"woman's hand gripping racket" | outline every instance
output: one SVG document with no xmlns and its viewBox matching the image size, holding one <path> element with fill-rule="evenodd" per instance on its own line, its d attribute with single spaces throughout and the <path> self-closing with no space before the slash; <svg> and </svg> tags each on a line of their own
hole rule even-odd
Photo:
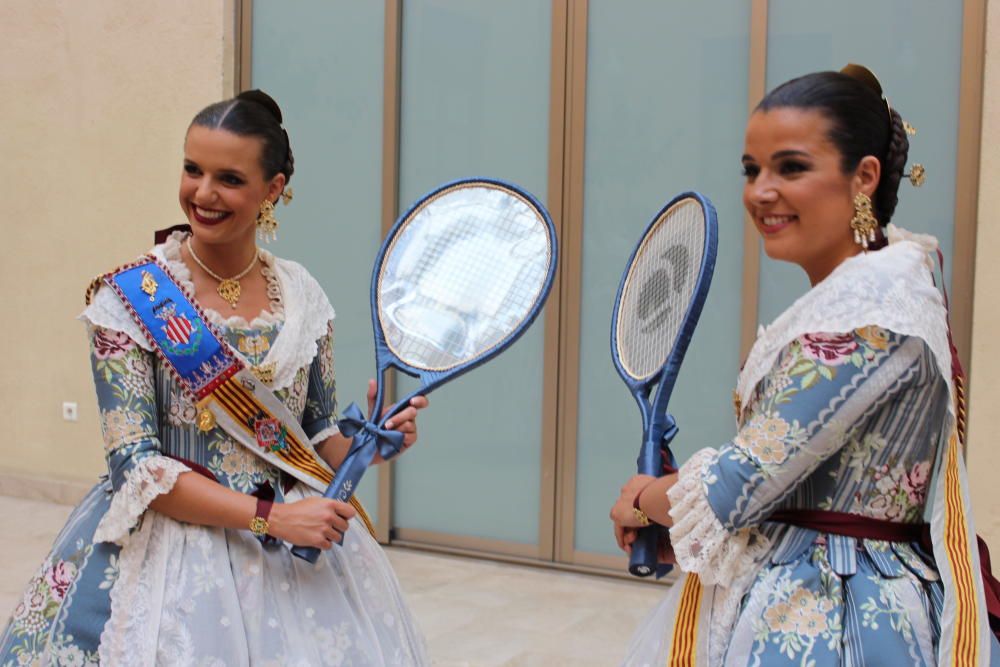
<svg viewBox="0 0 1000 667">
<path fill-rule="evenodd" d="M 664 207 L 649 225 L 627 264 L 616 299 L 612 321 L 611 349 L 615 366 L 636 400 L 642 413 L 643 439 L 637 463 L 639 474 L 662 476 L 665 464 L 677 468 L 668 446 L 678 431 L 674 419 L 667 412 L 667 406 L 684 356 L 708 293 L 716 260 L 718 231 L 716 212 L 708 199 L 696 192 L 680 194 Z M 629 568 L 631 574 L 645 577 L 657 571 L 657 548 L 662 528 L 657 525 L 641 529 L 632 546 Z M 655 398 L 649 402 L 655 386 Z"/>
<path fill-rule="evenodd" d="M 348 407 L 339 423 L 342 434 L 353 437 L 352 444 L 324 497 L 348 501 L 377 450 L 386 461 L 401 451 L 403 434 L 385 429 L 385 422 L 408 405 L 412 397 L 426 394 L 499 354 L 520 337 L 539 313 L 551 289 L 557 263 L 557 242 L 554 226 L 544 206 L 517 186 L 487 179 L 468 179 L 445 184 L 422 198 L 400 217 L 383 243 L 373 270 L 371 297 L 378 385 L 373 410 L 367 418 L 355 404 Z M 392 366 L 420 380 L 420 387 L 382 415 L 385 372 Z M 313 563 L 318 557 L 319 549 L 295 546 L 293 553 Z"/>
</svg>

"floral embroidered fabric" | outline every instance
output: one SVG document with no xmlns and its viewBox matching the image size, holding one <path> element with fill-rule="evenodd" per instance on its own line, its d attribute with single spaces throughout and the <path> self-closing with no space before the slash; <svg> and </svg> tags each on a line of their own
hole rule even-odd
<svg viewBox="0 0 1000 667">
<path fill-rule="evenodd" d="M 951 371 L 944 304 L 932 281 L 928 253 L 936 247 L 936 241 L 889 226 L 889 247 L 848 259 L 767 327 L 762 328 L 739 377 L 737 431 L 733 439 L 718 449 L 704 449 L 682 467 L 670 498 L 673 504 L 671 537 L 681 571 L 697 573 L 704 587 L 698 620 L 697 665 L 936 665 L 946 649 L 941 639 L 949 628 L 949 573 L 918 545 L 852 538 L 768 522 L 776 509 L 822 509 L 899 522 L 922 523 L 928 514 L 939 527 L 943 514 L 935 466 L 953 428 Z M 672 634 L 685 585 L 682 577 L 634 636 L 625 665 L 664 664 L 671 651 Z M 1000 648 L 984 627 L 988 664 L 1000 664 Z M 958 480 L 964 485 L 964 469 L 959 465 Z"/>
<path fill-rule="evenodd" d="M 708 664 L 747 665 L 935 664 L 943 592 L 932 559 L 916 545 L 860 540 L 768 523 L 766 518 L 777 508 L 821 508 L 901 521 L 921 521 L 949 394 L 931 352 L 920 339 L 901 336 L 875 326 L 848 332 L 817 332 L 802 336 L 785 348 L 752 396 L 734 440 L 717 450 L 704 448 L 681 468 L 677 485 L 670 492 L 675 522 L 670 534 L 680 569 L 698 574 L 705 586 L 715 585 Z M 638 664 L 667 649 L 662 640 L 637 641 L 627 664 Z M 665 601 L 653 616 L 667 617 L 672 610 Z"/>
<path fill-rule="evenodd" d="M 197 427 L 194 399 L 159 362 L 111 289 L 101 288 L 83 315 L 88 327 L 108 475 L 76 509 L 0 638 L 0 665 L 43 664 L 114 665 L 190 664 L 425 665 L 423 641 L 411 618 L 387 559 L 362 524 L 353 521 L 343 546 L 324 553 L 315 567 L 294 557 L 283 545 L 264 545 L 248 532 L 180 523 L 147 508 L 158 495 L 169 492 L 180 475 L 191 469 L 178 458 L 205 467 L 226 487 L 250 494 L 266 482 L 283 502 L 286 477 L 217 428 L 203 433 Z M 251 366 L 273 365 L 272 388 L 315 444 L 335 433 L 336 389 L 333 356 L 333 310 L 316 281 L 297 264 L 265 256 L 263 271 L 269 272 L 270 310 L 249 322 L 205 312 L 222 337 Z M 180 234 L 152 250 L 190 292 L 189 272 L 179 256 Z M 290 492 L 294 499 L 315 493 L 298 483 Z"/>
</svg>

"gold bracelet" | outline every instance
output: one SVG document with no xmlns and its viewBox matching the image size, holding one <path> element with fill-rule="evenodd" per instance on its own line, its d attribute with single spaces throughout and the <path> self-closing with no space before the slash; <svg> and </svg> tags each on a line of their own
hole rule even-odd
<svg viewBox="0 0 1000 667">
<path fill-rule="evenodd" d="M 637 507 L 633 507 L 633 512 L 636 519 L 639 523 L 641 527 L 645 527 L 649 526 L 651 522 L 648 516 L 644 511 Z"/>
<path fill-rule="evenodd" d="M 639 491 L 634 498 L 633 503 L 633 511 L 635 519 L 639 522 L 640 527 L 647 527 L 652 523 L 647 514 L 640 508 L 640 500 L 642 493 L 654 482 L 650 482 Z"/>
</svg>

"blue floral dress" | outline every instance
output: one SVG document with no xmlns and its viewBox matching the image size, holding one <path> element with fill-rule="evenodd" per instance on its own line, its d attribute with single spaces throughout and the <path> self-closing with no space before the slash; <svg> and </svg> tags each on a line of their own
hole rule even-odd
<svg viewBox="0 0 1000 667">
<path fill-rule="evenodd" d="M 714 666 L 999 664 L 998 649 L 987 625 L 972 618 L 975 646 L 954 645 L 958 624 L 947 606 L 954 599 L 942 576 L 941 555 L 923 550 L 920 544 L 848 537 L 768 521 L 773 511 L 785 509 L 829 510 L 899 523 L 922 524 L 952 425 L 949 362 L 942 359 L 943 313 L 924 264 L 924 248 L 913 242 L 849 260 L 760 336 L 741 379 L 736 436 L 721 448 L 699 450 L 680 470 L 677 483 L 669 492 L 674 526 L 669 530 L 682 577 L 640 628 L 629 649 L 626 665 L 696 664 Z M 967 557 L 978 573 L 975 553 Z"/>
<path fill-rule="evenodd" d="M 155 497 L 169 491 L 179 474 L 201 467 L 229 488 L 249 494 L 268 484 L 280 503 L 314 493 L 252 453 L 217 427 L 204 434 L 197 428 L 195 402 L 151 352 L 110 290 L 101 288 L 83 316 L 89 326 L 92 364 L 109 472 L 74 511 L 0 637 L 0 665 L 317 665 L 410 665 L 427 663 L 422 638 L 411 618 L 387 559 L 362 522 L 355 518 L 342 546 L 324 553 L 315 566 L 293 557 L 285 545 L 259 540 L 245 531 L 183 524 L 146 508 Z M 315 444 L 336 433 L 332 309 L 316 282 L 298 265 L 265 255 L 263 272 L 269 283 L 270 309 L 251 323 L 206 312 L 221 335 L 274 390 Z M 179 257 L 179 235 L 153 250 L 190 291 L 189 272 Z"/>
</svg>

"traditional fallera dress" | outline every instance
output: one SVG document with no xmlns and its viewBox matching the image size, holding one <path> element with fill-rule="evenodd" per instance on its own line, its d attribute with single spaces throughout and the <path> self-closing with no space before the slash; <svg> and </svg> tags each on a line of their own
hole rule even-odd
<svg viewBox="0 0 1000 667">
<path fill-rule="evenodd" d="M 944 304 L 933 283 L 929 253 L 937 244 L 932 238 L 889 227 L 890 244 L 885 249 L 849 258 L 760 333 L 737 382 L 737 435 L 722 447 L 701 449 L 680 468 L 677 484 L 668 492 L 674 525 L 669 532 L 682 576 L 638 630 L 628 650 L 625 665 L 762 665 L 1000 665 L 1000 651 L 988 625 L 964 465 L 957 436 L 952 369 Z M 933 554 L 915 540 L 867 539 L 768 520 L 777 511 L 824 510 L 914 526 L 922 523 L 929 507 Z"/>
<path fill-rule="evenodd" d="M 166 368 L 115 291 L 101 286 L 82 315 L 90 331 L 92 361 L 109 473 L 73 512 L 0 637 L 0 665 L 282 665 L 427 665 L 423 640 L 410 615 L 389 562 L 361 517 L 353 519 L 342 546 L 324 552 L 314 566 L 296 558 L 274 538 L 258 539 L 249 532 L 181 523 L 147 508 L 152 500 L 171 489 L 179 474 L 194 469 L 233 489 L 248 494 L 269 488 L 279 502 L 317 493 L 238 442 L 219 426 L 199 430 L 195 400 Z M 217 333 L 269 387 L 314 444 L 337 432 L 332 340 L 334 311 L 321 288 L 302 266 L 261 253 L 271 307 L 251 322 L 203 311 Z M 180 258 L 181 232 L 151 250 L 153 255 L 191 295 L 190 272 Z M 184 338 L 184 327 L 172 334 Z"/>
</svg>

